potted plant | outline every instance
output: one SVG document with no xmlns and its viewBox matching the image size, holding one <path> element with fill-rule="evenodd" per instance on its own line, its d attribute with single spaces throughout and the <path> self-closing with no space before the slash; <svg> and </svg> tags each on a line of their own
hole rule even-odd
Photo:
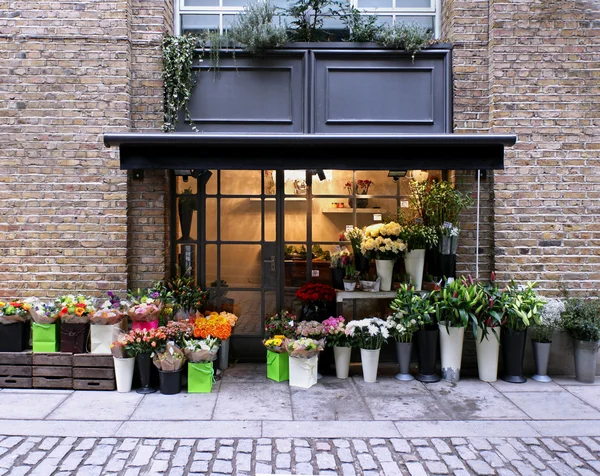
<svg viewBox="0 0 600 476">
<path fill-rule="evenodd" d="M 414 334 L 427 322 L 431 322 L 435 309 L 430 300 L 429 295 L 425 295 L 415 292 L 414 288 L 406 284 L 401 284 L 396 296 L 389 306 L 395 312 L 387 319 L 390 335 L 396 339 L 396 348 L 398 361 L 400 368 L 400 373 L 395 376 L 396 379 L 402 381 L 409 381 L 415 379 L 410 373 L 410 363 L 412 352 Z"/>
<path fill-rule="evenodd" d="M 600 343 L 600 303 L 598 300 L 574 298 L 568 298 L 565 303 L 565 311 L 562 315 L 561 320 L 561 327 L 572 338 L 573 346 L 576 380 L 583 383 L 594 383 L 595 379 L 597 360 L 597 354 Z"/>
<path fill-rule="evenodd" d="M 141 387 L 135 390 L 137 393 L 144 394 L 154 393 L 157 389 L 151 387 L 151 372 L 152 358 L 155 352 L 166 344 L 166 336 L 162 329 L 132 329 L 129 334 L 125 348 L 128 354 L 135 356 L 135 360 L 139 371 L 141 383 Z"/>
<path fill-rule="evenodd" d="M 535 283 L 517 286 L 512 280 L 502 294 L 503 306 L 505 310 L 505 318 L 503 324 L 501 339 L 502 352 L 504 367 L 504 373 L 502 380 L 512 383 L 523 383 L 527 380 L 522 374 L 522 370 L 527 331 L 530 326 L 541 323 L 539 314 L 545 302 L 537 296 L 534 290 Z"/>
<path fill-rule="evenodd" d="M 275 336 L 264 338 L 263 343 L 267 351 L 266 361 L 267 359 L 267 378 L 279 382 L 285 381 L 289 380 L 289 357 L 283 345 L 284 342 L 287 337 L 284 335 L 273 335 Z"/>
<path fill-rule="evenodd" d="M 92 298 L 81 295 L 74 296 L 70 294 L 61 296 L 55 300 L 61 322 L 61 335 L 60 348 L 62 352 L 79 353 L 86 353 L 90 329 L 90 318 L 95 312 Z"/>
<path fill-rule="evenodd" d="M 318 375 L 318 353 L 324 349 L 324 340 L 319 340 L 306 337 L 301 337 L 297 339 L 286 339 L 283 344 L 289 355 L 289 382 L 290 386 L 305 388 L 309 388 L 317 383 Z"/>
<path fill-rule="evenodd" d="M 193 213 L 197 210 L 196 195 L 193 193 L 192 188 L 186 188 L 179 197 L 178 204 L 178 211 L 182 235 L 181 240 L 189 240 L 190 238 L 191 227 L 193 218 Z"/>
<path fill-rule="evenodd" d="M 356 180 L 356 194 L 353 192 L 355 191 L 354 186 L 352 182 L 348 182 L 344 185 L 350 196 L 348 203 L 350 207 L 354 207 L 354 200 L 353 195 L 356 195 L 356 208 L 368 208 L 368 198 L 362 198 L 358 196 L 363 195 L 368 195 L 369 188 L 374 182 L 366 178 L 365 180 Z"/>
<path fill-rule="evenodd" d="M 24 302 L 20 300 L 15 300 L 6 302 L 0 302 L 0 352 L 21 352 L 27 349 L 29 342 L 30 328 L 29 321 L 31 317 L 30 312 L 32 305 L 30 302 Z"/>
<path fill-rule="evenodd" d="M 333 348 L 336 372 L 337 378 L 343 379 L 348 378 L 351 353 L 351 343 L 345 333 L 345 320 L 343 316 L 335 317 L 333 316 L 323 322 L 325 341 L 327 347 Z"/>
<path fill-rule="evenodd" d="M 375 275 L 373 275 L 368 273 L 364 273 L 359 275 L 358 280 L 359 280 L 360 290 L 367 292 L 379 292 L 380 290 L 381 278 Z"/>
<path fill-rule="evenodd" d="M 349 251 L 345 247 L 339 248 L 335 252 L 331 254 L 331 259 L 330 264 L 332 276 L 332 286 L 336 289 L 345 289 L 344 280 L 346 273 L 346 269 L 352 262 L 352 257 Z"/>
<path fill-rule="evenodd" d="M 315 320 L 321 322 L 329 317 L 331 314 L 330 310 L 335 302 L 335 289 L 331 286 L 318 283 L 306 283 L 296 291 L 296 298 L 301 302 L 302 308 L 302 312 L 301 316 L 302 320 Z"/>
<path fill-rule="evenodd" d="M 423 275 L 425 260 L 425 254 L 426 250 L 435 246 L 438 241 L 438 237 L 434 228 L 420 223 L 413 223 L 401 226 L 400 238 L 406 245 L 404 256 L 404 262 L 406 274 L 410 277 L 410 281 L 414 286 L 416 291 L 420 291 L 422 287 Z"/>
<path fill-rule="evenodd" d="M 454 280 L 439 291 L 434 293 L 437 320 L 440 332 L 440 343 L 442 378 L 450 382 L 458 382 L 460 378 L 460 372 L 465 328 L 471 326 L 474 336 L 477 336 L 478 326 L 477 314 L 483 309 L 483 291 L 470 276 L 467 278 L 463 277 L 459 280 Z"/>
<path fill-rule="evenodd" d="M 476 340 L 476 349 L 479 379 L 486 382 L 495 382 L 497 379 L 501 329 L 502 324 L 504 320 L 504 302 L 502 298 L 502 291 L 497 286 L 495 280 L 495 273 L 492 271 L 490 282 L 486 285 L 480 284 L 483 292 L 483 306 L 477 315 L 478 325 Z"/>
<path fill-rule="evenodd" d="M 534 360 L 536 369 L 535 373 L 531 378 L 539 382 L 549 382 L 553 380 L 547 375 L 547 371 L 550 352 L 554 332 L 559 326 L 561 315 L 565 310 L 565 306 L 562 300 L 556 299 L 549 299 L 540 311 L 540 323 L 531 327 L 531 337 Z"/>
<path fill-rule="evenodd" d="M 354 291 L 356 287 L 357 281 L 356 271 L 354 265 L 351 263 L 345 267 L 345 273 L 343 281 L 345 291 Z"/>
<path fill-rule="evenodd" d="M 128 291 L 127 298 L 130 304 L 127 313 L 131 320 L 133 329 L 157 329 L 159 316 L 163 307 L 163 303 L 160 298 L 160 292 L 155 290 L 149 289 L 143 291 L 138 288 L 137 292 L 135 291 Z"/>
<path fill-rule="evenodd" d="M 115 341 L 111 343 L 110 348 L 113 358 L 117 391 L 120 393 L 127 393 L 131 391 L 133 377 L 135 364 L 135 357 L 132 339 L 134 338 L 131 333 L 120 332 Z"/>
<path fill-rule="evenodd" d="M 172 395 L 180 393 L 181 391 L 183 364 L 185 363 L 185 357 L 182 349 L 173 342 L 167 342 L 163 349 L 154 353 L 153 358 L 154 365 L 158 368 L 160 387 L 160 392 L 165 395 Z"/>
<path fill-rule="evenodd" d="M 346 334 L 349 338 L 352 346 L 356 346 L 360 348 L 361 356 L 361 361 L 364 381 L 370 383 L 376 382 L 380 351 L 383 344 L 389 336 L 388 323 L 378 318 L 373 317 L 360 320 L 354 320 L 347 323 L 346 328 Z"/>
<path fill-rule="evenodd" d="M 380 291 L 391 291 L 394 262 L 406 248 L 406 244 L 402 241 L 400 237 L 402 230 L 401 226 L 395 222 L 388 223 L 380 223 L 368 226 L 364 232 L 364 237 L 361 244 L 361 253 L 370 259 L 374 257 L 376 264 L 377 274 L 381 279 Z"/>
<path fill-rule="evenodd" d="M 350 241 L 353 252 L 354 258 L 354 263 L 356 270 L 360 273 L 367 273 L 369 270 L 370 260 L 363 255 L 361 251 L 361 247 L 362 241 L 364 237 L 364 233 L 362 229 L 357 227 L 353 227 L 340 236 L 346 240 Z"/>
</svg>

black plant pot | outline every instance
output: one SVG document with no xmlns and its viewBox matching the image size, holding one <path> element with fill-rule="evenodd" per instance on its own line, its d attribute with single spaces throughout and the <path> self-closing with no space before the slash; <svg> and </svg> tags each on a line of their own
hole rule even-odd
<svg viewBox="0 0 600 476">
<path fill-rule="evenodd" d="M 332 268 L 331 272 L 332 280 L 332 286 L 336 289 L 344 289 L 343 279 L 345 275 L 345 269 L 343 268 Z"/>
<path fill-rule="evenodd" d="M 322 322 L 335 314 L 335 301 L 325 307 L 320 307 L 317 309 L 311 306 L 303 306 L 301 310 L 300 321 L 315 321 Z"/>
<path fill-rule="evenodd" d="M 336 371 L 332 371 L 332 364 L 334 361 L 333 347 L 326 346 L 324 350 L 319 353 L 318 364 L 318 372 L 323 375 L 334 375 Z"/>
<path fill-rule="evenodd" d="M 527 330 L 517 331 L 511 331 L 507 329 L 502 329 L 501 336 L 501 345 L 503 361 L 504 371 L 501 379 L 507 382 L 514 383 L 525 383 L 527 379 L 522 374 L 523 362 L 526 344 Z"/>
<path fill-rule="evenodd" d="M 417 353 L 419 368 L 419 373 L 415 378 L 420 381 L 426 383 L 432 383 L 440 381 L 441 377 L 436 374 L 436 365 L 439 330 L 437 328 L 430 330 L 425 329 L 420 330 L 416 333 Z"/>
<path fill-rule="evenodd" d="M 368 198 L 357 198 L 356 201 L 356 208 L 368 208 Z M 351 208 L 354 206 L 354 200 L 353 198 L 349 198 L 348 203 Z"/>
<path fill-rule="evenodd" d="M 456 254 L 439 254 L 439 267 L 441 276 L 447 278 L 449 277 L 456 278 Z"/>
<path fill-rule="evenodd" d="M 194 209 L 191 203 L 181 203 L 181 200 L 178 206 L 179 217 L 182 234 L 182 240 L 189 240 L 190 238 L 191 226 L 193 217 L 193 213 Z"/>
<path fill-rule="evenodd" d="M 172 395 L 177 394 L 181 392 L 182 384 L 182 369 L 175 371 L 165 371 L 159 370 L 160 386 L 160 392 L 165 395 Z"/>
<path fill-rule="evenodd" d="M 0 352 L 20 352 L 25 350 L 28 348 L 29 342 L 30 330 L 31 326 L 29 322 L 17 322 L 9 324 L 0 324 Z"/>
<path fill-rule="evenodd" d="M 427 249 L 425 259 L 426 264 L 425 273 L 431 275 L 435 277 L 441 277 L 440 269 L 439 264 L 439 253 L 437 249 Z"/>
<path fill-rule="evenodd" d="M 361 273 L 367 273 L 369 272 L 370 264 L 370 260 L 365 257 L 361 254 L 357 254 L 359 255 L 355 255 L 355 269 Z"/>
<path fill-rule="evenodd" d="M 142 353 L 136 355 L 136 362 L 138 369 L 141 383 L 141 387 L 135 390 L 138 393 L 143 394 L 147 394 L 156 392 L 156 388 L 151 388 L 151 375 L 152 361 L 150 353 Z"/>
</svg>

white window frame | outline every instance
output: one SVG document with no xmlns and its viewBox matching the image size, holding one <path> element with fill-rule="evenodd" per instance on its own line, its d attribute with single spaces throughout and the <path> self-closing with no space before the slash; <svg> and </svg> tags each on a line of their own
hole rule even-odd
<svg viewBox="0 0 600 476">
<path fill-rule="evenodd" d="M 392 16 L 395 22 L 396 16 L 421 16 L 434 17 L 434 37 L 439 38 L 441 35 L 441 16 L 442 0 L 431 0 L 431 7 L 415 8 L 360 8 L 361 12 L 371 15 L 384 16 Z M 223 15 L 234 15 L 243 11 L 243 6 L 237 7 L 211 6 L 184 6 L 185 0 L 175 0 L 175 34 L 181 35 L 181 15 L 186 14 L 194 14 L 215 15 L 219 15 L 219 32 L 223 33 Z M 359 0 L 350 0 L 351 5 L 356 6 Z M 224 0 L 219 0 L 221 6 Z"/>
</svg>

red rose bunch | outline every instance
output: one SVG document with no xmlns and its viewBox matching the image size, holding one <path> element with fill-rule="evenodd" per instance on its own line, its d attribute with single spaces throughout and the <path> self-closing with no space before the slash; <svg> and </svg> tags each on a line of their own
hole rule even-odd
<svg viewBox="0 0 600 476">
<path fill-rule="evenodd" d="M 331 286 L 318 283 L 305 283 L 301 288 L 297 290 L 296 295 L 297 298 L 304 303 L 308 304 L 325 301 L 331 302 L 335 300 L 335 289 Z"/>
</svg>

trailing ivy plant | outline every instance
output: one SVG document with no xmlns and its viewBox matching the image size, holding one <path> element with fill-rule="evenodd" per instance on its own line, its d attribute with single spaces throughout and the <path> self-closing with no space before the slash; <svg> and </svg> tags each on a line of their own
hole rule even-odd
<svg viewBox="0 0 600 476">
<path fill-rule="evenodd" d="M 377 24 L 379 18 L 375 15 L 362 15 L 360 11 L 348 2 L 337 1 L 333 3 L 334 7 L 329 10 L 333 16 L 339 16 L 348 31 L 348 37 L 347 41 L 352 42 L 374 42 L 377 36 L 383 27 Z"/>
<path fill-rule="evenodd" d="M 430 30 L 415 23 L 405 23 L 401 22 L 394 25 L 387 25 L 381 29 L 376 38 L 377 42 L 386 47 L 398 49 L 403 49 L 411 53 L 413 62 L 416 53 L 434 42 L 433 35 Z"/>
<path fill-rule="evenodd" d="M 173 132 L 177 125 L 179 112 L 184 109 L 186 120 L 191 120 L 188 105 L 196 78 L 192 69 L 194 54 L 198 43 L 197 38 L 189 34 L 179 36 L 168 35 L 164 37 L 162 45 L 163 51 L 163 67 L 162 76 L 164 84 L 164 124 L 163 128 L 165 132 Z"/>
<path fill-rule="evenodd" d="M 289 6 L 284 12 L 293 19 L 291 23 L 292 27 L 293 41 L 304 41 L 308 42 L 315 41 L 319 41 L 324 38 L 325 34 L 322 29 L 323 23 L 323 16 L 326 8 L 332 5 L 331 0 L 296 0 L 296 2 Z"/>
<path fill-rule="evenodd" d="M 243 47 L 246 51 L 255 56 L 262 56 L 266 50 L 283 46 L 288 40 L 287 25 L 283 24 L 275 25 L 274 19 L 277 8 L 270 0 L 255 0 L 245 6 L 244 11 L 238 15 L 229 32 L 228 37 L 235 43 Z"/>
</svg>

